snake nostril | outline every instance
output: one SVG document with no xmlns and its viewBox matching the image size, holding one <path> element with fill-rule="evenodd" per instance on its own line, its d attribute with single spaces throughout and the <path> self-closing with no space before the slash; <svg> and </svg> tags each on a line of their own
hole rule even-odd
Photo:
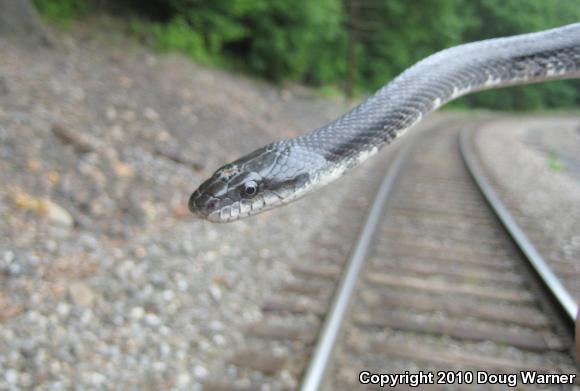
<svg viewBox="0 0 580 391">
<path fill-rule="evenodd" d="M 218 203 L 218 201 L 216 200 L 210 200 L 206 205 L 207 209 L 211 211 L 212 211 L 217 207 Z"/>
</svg>

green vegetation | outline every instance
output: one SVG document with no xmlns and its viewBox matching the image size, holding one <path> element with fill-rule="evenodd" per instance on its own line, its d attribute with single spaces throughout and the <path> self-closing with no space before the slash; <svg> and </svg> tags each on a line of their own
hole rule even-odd
<svg viewBox="0 0 580 391">
<path fill-rule="evenodd" d="M 554 151 L 550 152 L 547 162 L 548 166 L 548 168 L 552 171 L 556 172 L 560 172 L 565 169 L 565 165 L 564 164 L 559 157 L 557 153 L 557 152 Z"/>
<path fill-rule="evenodd" d="M 34 0 L 40 11 L 52 20 L 66 20 L 87 10 L 87 4 L 106 6 L 106 10 L 122 11 L 134 15 L 133 30 L 137 36 L 161 50 L 180 50 L 200 62 L 237 68 L 274 81 L 293 80 L 317 87 L 323 91 L 342 89 L 349 79 L 356 93 L 371 93 L 415 62 L 435 51 L 464 42 L 551 28 L 580 20 L 580 8 L 575 0 L 552 0 L 548 1 L 526 0 L 458 0 L 299 0 L 289 1 L 267 0 L 117 0 Z M 462 99 L 454 105 L 461 107 L 482 107 L 507 110 L 577 107 L 580 103 L 580 82 L 567 81 L 483 92 Z"/>
<path fill-rule="evenodd" d="M 188 23 L 182 18 L 175 18 L 165 24 L 157 23 L 149 23 L 138 20 L 134 21 L 131 26 L 134 33 L 146 41 L 152 43 L 155 48 L 164 51 L 178 50 L 203 63 L 211 63 L 211 57 L 205 47 L 203 36 L 199 33 L 191 29 Z M 218 57 L 214 57 L 214 62 Z"/>
<path fill-rule="evenodd" d="M 62 27 L 66 27 L 71 23 L 73 19 L 88 12 L 90 8 L 87 0 L 33 0 L 34 4 L 43 16 L 50 21 Z"/>
</svg>

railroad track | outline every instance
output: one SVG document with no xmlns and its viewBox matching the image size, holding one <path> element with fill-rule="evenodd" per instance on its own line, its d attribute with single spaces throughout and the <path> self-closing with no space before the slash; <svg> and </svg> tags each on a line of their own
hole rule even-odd
<svg viewBox="0 0 580 391">
<path fill-rule="evenodd" d="M 543 278 L 551 269 L 539 266 L 544 275 L 538 278 L 536 269 L 515 244 L 482 195 L 461 158 L 458 145 L 459 126 L 439 126 L 437 137 L 425 137 L 401 151 L 393 162 L 363 225 L 359 207 L 345 212 L 347 223 L 321 238 L 320 251 L 325 262 L 294 267 L 295 280 L 280 288 L 279 296 L 263 303 L 264 321 L 247 326 L 246 335 L 248 347 L 231 355 L 237 379 L 207 382 L 205 390 L 251 390 L 258 389 L 346 390 L 381 388 L 374 380 L 393 381 L 392 377 L 379 377 L 372 374 L 423 374 L 427 377 L 400 377 L 398 387 L 406 388 L 409 382 L 421 381 L 433 389 L 461 389 L 463 384 L 479 385 L 479 389 L 502 388 L 513 381 L 522 386 L 521 370 L 527 373 L 576 375 L 578 369 L 573 358 L 573 322 L 570 316 L 574 303 L 562 303 L 562 294 L 549 291 Z M 345 257 L 346 242 L 332 242 L 332 234 L 353 228 L 363 226 L 348 261 Z M 560 381 L 578 381 L 578 376 L 568 376 Z"/>
<path fill-rule="evenodd" d="M 515 234 L 526 236 L 527 246 L 535 247 L 532 253 L 538 253 L 527 257 L 536 258 L 540 256 L 554 276 L 546 277 L 550 279 L 555 278 L 563 285 L 558 289 L 562 296 L 559 300 L 563 303 L 568 317 L 572 317 L 577 308 L 576 302 L 580 302 L 580 266 L 577 261 L 580 256 L 580 252 L 566 251 L 565 244 L 556 242 L 555 238 L 547 236 L 541 227 L 537 227 L 537 221 L 528 217 L 520 208 L 518 200 L 513 198 L 504 187 L 496 181 L 492 174 L 486 170 L 487 166 L 477 163 L 479 158 L 476 152 L 476 148 L 471 149 L 469 141 L 476 138 L 478 132 L 483 129 L 479 128 L 469 134 L 464 132 L 463 142 L 465 149 L 470 149 L 470 155 L 474 161 L 474 169 L 481 171 L 479 177 L 488 183 L 482 185 L 489 191 L 495 193 L 491 198 L 498 198 L 506 209 L 506 214 L 515 222 L 520 232 Z"/>
</svg>

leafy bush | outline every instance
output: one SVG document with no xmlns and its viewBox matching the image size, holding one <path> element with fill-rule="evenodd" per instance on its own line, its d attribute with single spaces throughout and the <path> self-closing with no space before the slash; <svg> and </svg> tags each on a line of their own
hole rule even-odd
<svg viewBox="0 0 580 391">
<path fill-rule="evenodd" d="M 54 23 L 64 26 L 68 25 L 75 17 L 87 13 L 90 8 L 87 0 L 33 0 L 33 2 L 42 16 Z"/>
<path fill-rule="evenodd" d="M 158 23 L 146 22 L 139 20 L 134 20 L 131 26 L 134 33 L 139 36 L 146 42 L 150 43 L 156 48 L 163 51 L 178 50 L 203 63 L 210 63 L 209 56 L 205 46 L 203 38 L 200 33 L 192 29 L 186 21 L 182 18 L 175 18 L 166 24 Z"/>
</svg>

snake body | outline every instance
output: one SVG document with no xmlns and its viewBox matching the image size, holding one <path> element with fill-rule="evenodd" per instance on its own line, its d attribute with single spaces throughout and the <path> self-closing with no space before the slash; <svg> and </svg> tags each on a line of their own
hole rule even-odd
<svg viewBox="0 0 580 391">
<path fill-rule="evenodd" d="M 189 209 L 199 216 L 214 222 L 228 222 L 285 204 L 309 193 L 337 179 L 347 171 L 376 153 L 382 147 L 401 135 L 426 115 L 453 99 L 477 91 L 515 85 L 576 77 L 580 77 L 580 22 L 545 31 L 468 43 L 440 51 L 413 65 L 361 104 L 327 125 L 295 138 L 274 142 L 220 168 L 190 196 Z"/>
</svg>

